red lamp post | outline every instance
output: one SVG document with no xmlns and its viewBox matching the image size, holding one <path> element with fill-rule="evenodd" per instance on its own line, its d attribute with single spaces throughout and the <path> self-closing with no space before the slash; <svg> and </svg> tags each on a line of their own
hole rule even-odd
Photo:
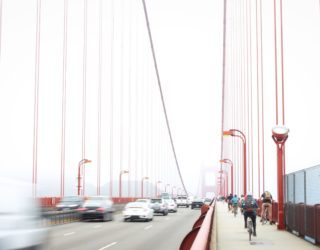
<svg viewBox="0 0 320 250">
<path fill-rule="evenodd" d="M 81 166 L 87 163 L 93 162 L 90 160 L 86 159 L 82 159 L 78 164 L 78 178 L 77 176 L 78 181 L 77 192 L 78 196 L 80 196 L 81 184 Z"/>
<path fill-rule="evenodd" d="M 145 197 L 144 196 L 143 189 L 143 185 L 144 187 L 143 182 L 144 180 L 148 180 L 150 178 L 146 176 L 142 178 L 141 185 L 141 198 Z"/>
<path fill-rule="evenodd" d="M 278 192 L 278 229 L 281 230 L 285 229 L 284 218 L 284 177 L 285 173 L 284 154 L 284 146 L 286 141 L 288 137 L 289 129 L 283 126 L 277 126 L 272 129 L 272 137 L 277 146 L 277 170 Z"/>
<path fill-rule="evenodd" d="M 231 171 L 231 191 L 233 195 L 234 193 L 234 182 L 233 184 L 234 177 L 233 162 L 229 159 L 222 159 L 221 158 L 220 163 L 227 163 L 232 165 L 230 165 Z"/>
<path fill-rule="evenodd" d="M 223 131 L 223 135 L 226 136 L 232 136 L 241 138 L 241 139 L 243 143 L 243 187 L 244 191 L 243 193 L 246 197 L 247 191 L 247 181 L 246 164 L 246 138 L 244 134 L 244 133 L 239 130 L 235 129 L 231 129 L 227 131 Z M 240 134 L 237 134 L 238 133 Z"/>
<path fill-rule="evenodd" d="M 165 188 L 165 192 L 167 192 L 167 186 L 170 186 L 170 184 L 166 184 Z"/>
<path fill-rule="evenodd" d="M 161 181 L 157 181 L 155 189 L 155 194 L 157 198 L 158 196 L 158 184 L 161 184 L 163 182 Z"/>
<path fill-rule="evenodd" d="M 123 197 L 122 196 L 122 175 L 130 172 L 127 170 L 122 170 L 121 172 L 120 170 L 119 181 L 119 198 Z"/>
</svg>

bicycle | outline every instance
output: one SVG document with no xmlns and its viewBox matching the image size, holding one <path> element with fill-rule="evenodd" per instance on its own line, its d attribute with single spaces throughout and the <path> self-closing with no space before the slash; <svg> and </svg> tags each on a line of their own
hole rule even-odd
<svg viewBox="0 0 320 250">
<path fill-rule="evenodd" d="M 253 223 L 250 217 L 248 217 L 247 220 L 247 230 L 249 234 L 249 241 L 251 241 L 251 237 L 253 233 Z"/>
<path fill-rule="evenodd" d="M 233 209 L 232 212 L 234 215 L 234 217 L 236 217 L 238 210 L 238 206 L 237 205 L 233 205 Z"/>
<path fill-rule="evenodd" d="M 262 216 L 261 221 L 262 225 L 264 225 L 268 222 L 269 214 L 268 210 L 265 206 L 264 208 L 264 214 Z"/>
</svg>

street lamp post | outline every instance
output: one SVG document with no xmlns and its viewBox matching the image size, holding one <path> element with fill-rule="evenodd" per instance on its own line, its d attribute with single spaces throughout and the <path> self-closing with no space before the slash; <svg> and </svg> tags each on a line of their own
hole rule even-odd
<svg viewBox="0 0 320 250">
<path fill-rule="evenodd" d="M 284 218 L 284 177 L 285 173 L 284 158 L 284 146 L 286 141 L 288 137 L 289 129 L 283 126 L 277 126 L 272 129 L 272 137 L 277 146 L 277 170 L 278 192 L 278 229 L 281 230 L 285 229 Z"/>
<path fill-rule="evenodd" d="M 141 185 L 141 198 L 145 197 L 144 196 L 143 191 L 143 182 L 144 180 L 148 180 L 150 178 L 146 176 L 142 178 Z"/>
<path fill-rule="evenodd" d="M 161 184 L 163 182 L 161 181 L 157 181 L 155 189 L 155 194 L 157 198 L 158 196 L 158 184 Z"/>
<path fill-rule="evenodd" d="M 167 186 L 170 186 L 170 184 L 166 184 L 165 188 L 165 192 L 167 192 Z"/>
<path fill-rule="evenodd" d="M 78 184 L 77 188 L 78 188 L 77 192 L 78 196 L 80 196 L 81 182 L 81 166 L 87 163 L 93 162 L 90 160 L 86 159 L 82 159 L 78 164 Z"/>
<path fill-rule="evenodd" d="M 247 191 L 247 180 L 246 163 L 246 138 L 244 134 L 244 133 L 239 130 L 235 129 L 229 129 L 231 130 L 223 131 L 223 135 L 226 136 L 232 136 L 241 138 L 241 139 L 243 143 L 243 187 L 244 191 L 243 193 L 246 197 Z M 240 134 L 235 134 L 238 133 Z"/>
<path fill-rule="evenodd" d="M 119 198 L 123 197 L 122 196 L 122 175 L 130 172 L 127 170 L 122 170 L 121 172 L 120 170 L 119 183 Z"/>
<path fill-rule="evenodd" d="M 174 193 L 173 190 L 176 189 L 176 186 L 172 186 L 172 199 L 174 197 Z"/>
<path fill-rule="evenodd" d="M 233 162 L 229 159 L 222 159 L 221 158 L 220 163 L 228 163 L 230 164 L 231 172 L 231 191 L 233 195 L 234 193 L 234 182 L 233 184 L 234 177 Z"/>
</svg>

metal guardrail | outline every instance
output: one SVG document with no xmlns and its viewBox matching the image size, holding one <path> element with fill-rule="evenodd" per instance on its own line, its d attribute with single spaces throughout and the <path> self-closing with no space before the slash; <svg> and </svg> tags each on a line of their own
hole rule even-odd
<svg viewBox="0 0 320 250">
<path fill-rule="evenodd" d="M 197 250 L 209 250 L 210 248 L 211 233 L 213 226 L 213 221 L 216 202 L 216 200 L 214 200 L 209 206 L 207 205 L 203 205 L 201 209 L 201 214 L 197 221 L 195 222 L 191 231 L 187 234 L 183 240 L 180 245 L 180 250 L 190 250 L 188 249 Z"/>
<path fill-rule="evenodd" d="M 314 244 L 320 244 L 320 204 L 312 205 L 306 205 L 302 203 L 297 204 L 289 203 L 285 205 L 285 213 L 286 227 L 288 231 L 290 231 L 300 237 L 302 237 Z"/>
</svg>

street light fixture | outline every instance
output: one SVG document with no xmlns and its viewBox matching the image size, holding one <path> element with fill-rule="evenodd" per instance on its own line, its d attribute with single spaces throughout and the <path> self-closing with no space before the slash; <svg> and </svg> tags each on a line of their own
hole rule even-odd
<svg viewBox="0 0 320 250">
<path fill-rule="evenodd" d="M 146 176 L 142 178 L 141 185 L 141 198 L 145 197 L 144 196 L 143 191 L 143 182 L 144 180 L 148 180 L 149 178 L 150 177 Z"/>
<path fill-rule="evenodd" d="M 230 166 L 231 170 L 231 191 L 233 195 L 234 193 L 234 185 L 233 183 L 234 177 L 233 162 L 229 159 L 222 159 L 221 158 L 220 163 L 224 163 L 231 164 Z"/>
<path fill-rule="evenodd" d="M 155 189 L 155 194 L 157 198 L 158 196 L 158 184 L 161 184 L 163 182 L 161 181 L 157 181 Z"/>
<path fill-rule="evenodd" d="M 122 170 L 121 172 L 120 170 L 119 183 L 119 198 L 123 197 L 122 196 L 122 175 L 125 174 L 129 173 L 129 171 L 127 170 Z"/>
<path fill-rule="evenodd" d="M 170 186 L 170 184 L 166 184 L 165 188 L 165 192 L 167 192 L 167 186 Z"/>
<path fill-rule="evenodd" d="M 244 134 L 244 133 L 239 130 L 235 129 L 229 129 L 231 130 L 223 131 L 223 136 L 231 136 L 238 137 L 242 140 L 243 144 L 243 186 L 244 192 L 243 192 L 246 197 L 247 191 L 247 181 L 246 164 L 246 138 Z"/>
<path fill-rule="evenodd" d="M 91 163 L 93 161 L 86 159 L 82 159 L 78 164 L 78 187 L 77 187 L 78 189 L 77 194 L 78 192 L 78 196 L 80 196 L 81 182 L 81 166 L 87 163 Z"/>
<path fill-rule="evenodd" d="M 286 141 L 288 137 L 289 129 L 284 126 L 277 126 L 272 129 L 272 137 L 277 146 L 277 169 L 278 191 L 278 229 L 281 230 L 285 229 L 284 218 L 284 177 L 285 173 L 284 154 L 284 146 Z"/>
</svg>

